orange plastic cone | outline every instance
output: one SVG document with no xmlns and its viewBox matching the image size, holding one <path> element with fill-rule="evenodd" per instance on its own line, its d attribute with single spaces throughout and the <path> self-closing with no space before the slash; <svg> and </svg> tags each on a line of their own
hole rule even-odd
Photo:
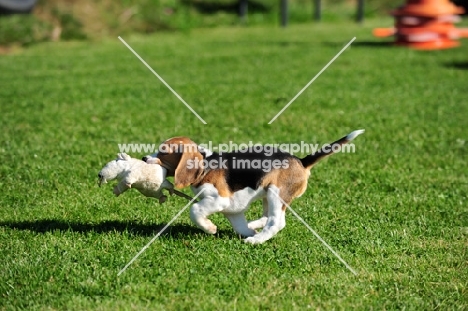
<svg viewBox="0 0 468 311">
<path fill-rule="evenodd" d="M 402 6 L 393 12 L 393 15 L 398 16 L 409 16 L 413 15 L 418 16 L 434 17 L 442 15 L 449 15 L 462 14 L 464 13 L 464 9 L 455 5 L 448 0 L 409 0 L 406 5 Z"/>
<path fill-rule="evenodd" d="M 406 46 L 417 49 L 428 50 L 452 48 L 457 46 L 461 43 L 453 40 L 462 37 L 468 37 L 468 28 L 460 29 L 455 28 L 453 24 L 460 20 L 459 14 L 463 13 L 464 9 L 456 6 L 448 0 L 407 0 L 406 4 L 393 11 L 392 14 L 395 18 L 395 27 L 391 28 L 376 28 L 373 32 L 374 36 L 379 37 L 385 37 L 394 35 L 396 44 Z"/>
</svg>

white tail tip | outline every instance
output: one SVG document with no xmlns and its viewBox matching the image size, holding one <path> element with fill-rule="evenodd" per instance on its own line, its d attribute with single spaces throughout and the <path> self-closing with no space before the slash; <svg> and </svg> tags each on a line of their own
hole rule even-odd
<svg viewBox="0 0 468 311">
<path fill-rule="evenodd" d="M 346 136 L 346 138 L 349 142 L 350 141 L 354 139 L 359 135 L 365 132 L 365 130 L 363 129 L 359 129 L 361 130 L 357 130 L 352 132 Z"/>
</svg>

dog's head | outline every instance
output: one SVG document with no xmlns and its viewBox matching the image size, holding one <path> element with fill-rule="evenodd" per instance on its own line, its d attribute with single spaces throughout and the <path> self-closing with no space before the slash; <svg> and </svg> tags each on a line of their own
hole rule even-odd
<svg viewBox="0 0 468 311">
<path fill-rule="evenodd" d="M 102 184 L 115 179 L 125 171 L 128 165 L 128 163 L 132 158 L 128 155 L 124 153 L 119 153 L 116 159 L 106 164 L 98 174 L 99 182 L 99 186 L 103 185 Z"/>
<path fill-rule="evenodd" d="M 206 154 L 203 148 L 201 148 L 194 142 L 187 137 L 174 137 L 165 141 L 160 145 L 157 153 L 143 157 L 142 160 L 148 163 L 158 164 L 167 169 L 167 176 L 174 176 L 174 183 L 176 188 L 181 188 L 186 187 L 196 182 L 202 175 L 204 170 L 203 163 L 204 157 Z"/>
</svg>

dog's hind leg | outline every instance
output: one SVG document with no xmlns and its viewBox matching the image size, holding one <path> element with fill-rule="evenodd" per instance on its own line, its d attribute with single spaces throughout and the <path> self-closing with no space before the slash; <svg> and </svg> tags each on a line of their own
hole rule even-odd
<svg viewBox="0 0 468 311">
<path fill-rule="evenodd" d="M 248 222 L 248 227 L 251 229 L 258 229 L 262 228 L 266 225 L 268 217 L 268 201 L 266 197 L 264 198 L 263 199 L 263 216 L 260 218 L 259 219 Z"/>
</svg>

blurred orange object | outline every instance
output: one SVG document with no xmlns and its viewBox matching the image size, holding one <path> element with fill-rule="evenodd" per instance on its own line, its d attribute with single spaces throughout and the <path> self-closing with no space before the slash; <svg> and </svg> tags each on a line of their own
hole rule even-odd
<svg viewBox="0 0 468 311">
<path fill-rule="evenodd" d="M 456 6 L 448 0 L 408 0 L 406 4 L 393 12 L 393 16 L 415 16 L 436 17 L 442 15 L 449 15 L 464 14 L 464 9 Z"/>
<path fill-rule="evenodd" d="M 374 28 L 373 35 L 377 37 L 383 37 L 394 36 L 396 45 L 408 46 L 412 48 L 426 50 L 451 48 L 459 46 L 459 42 L 453 41 L 462 37 L 468 37 L 468 28 L 457 29 L 454 24 L 462 19 L 457 15 L 463 13 L 464 9 L 456 6 L 448 0 L 408 0 L 406 4 L 393 11 L 392 14 L 395 18 L 395 28 Z"/>
<path fill-rule="evenodd" d="M 396 29 L 394 28 L 374 28 L 373 31 L 373 35 L 377 37 L 386 37 L 394 35 L 396 33 Z"/>
</svg>

